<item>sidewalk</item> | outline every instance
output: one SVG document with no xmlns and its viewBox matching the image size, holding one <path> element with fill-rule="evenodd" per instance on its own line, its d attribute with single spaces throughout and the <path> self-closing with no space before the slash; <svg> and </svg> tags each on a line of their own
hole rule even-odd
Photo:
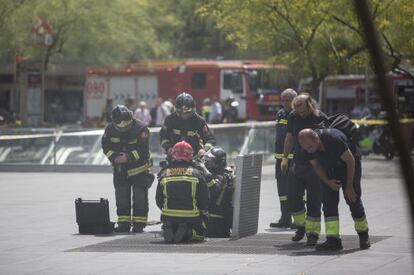
<svg viewBox="0 0 414 275">
<path fill-rule="evenodd" d="M 159 234 L 160 225 L 146 227 L 146 234 L 111 235 L 107 236 L 78 235 L 75 215 L 74 200 L 79 197 L 86 199 L 108 198 L 110 202 L 111 220 L 116 220 L 114 198 L 111 174 L 41 173 L 0 173 L 0 212 L 2 219 L 0 226 L 0 274 L 409 274 L 413 274 L 412 236 L 408 208 L 408 203 L 403 190 L 396 161 L 386 161 L 380 158 L 364 159 L 363 197 L 373 242 L 371 249 L 364 251 L 358 250 L 358 243 L 352 220 L 343 198 L 340 207 L 341 230 L 344 242 L 344 251 L 335 254 L 317 253 L 305 247 L 303 243 L 293 244 L 289 241 L 293 232 L 271 229 L 267 226 L 279 216 L 279 212 L 273 166 L 264 166 L 262 175 L 259 234 L 249 238 L 233 241 L 222 239 L 209 240 L 204 243 L 192 245 L 164 245 Z M 155 194 L 156 182 L 149 191 L 150 209 L 149 220 L 159 220 L 159 211 L 155 205 Z"/>
</svg>

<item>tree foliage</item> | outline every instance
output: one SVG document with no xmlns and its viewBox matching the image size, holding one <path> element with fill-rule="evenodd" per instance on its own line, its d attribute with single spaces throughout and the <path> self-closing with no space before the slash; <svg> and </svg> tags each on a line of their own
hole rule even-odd
<svg viewBox="0 0 414 275">
<path fill-rule="evenodd" d="M 348 73 L 356 73 L 364 71 L 368 63 L 366 50 L 363 41 L 363 33 L 352 6 L 352 1 L 343 0 L 333 1 L 301 0 L 210 0 L 198 11 L 204 15 L 214 17 L 217 23 L 217 27 L 227 30 L 227 39 L 237 44 L 239 48 L 262 52 L 272 57 L 275 61 L 287 64 L 298 79 L 309 75 L 312 79 L 312 88 L 316 89 L 320 81 L 329 74 Z M 401 62 L 406 58 L 412 59 L 414 51 L 413 42 L 414 19 L 412 21 L 414 2 L 409 0 L 395 1 L 370 0 L 372 16 L 382 38 L 384 51 L 389 57 L 390 69 L 401 69 Z"/>
<path fill-rule="evenodd" d="M 223 48 L 220 43 L 224 41 L 210 20 L 199 16 L 195 12 L 200 2 L 195 0 L 166 1 L 158 0 L 31 0 L 0 0 L 0 60 L 10 59 L 16 54 L 21 54 L 27 59 L 45 60 L 47 64 L 50 59 L 58 59 L 73 60 L 93 65 L 112 64 L 121 64 L 149 58 L 173 58 L 185 56 L 189 51 L 195 54 L 219 51 Z M 49 47 L 41 47 L 33 45 L 30 40 L 32 24 L 39 18 L 43 18 L 53 25 L 53 44 Z M 226 47 L 230 42 L 223 42 Z"/>
</svg>

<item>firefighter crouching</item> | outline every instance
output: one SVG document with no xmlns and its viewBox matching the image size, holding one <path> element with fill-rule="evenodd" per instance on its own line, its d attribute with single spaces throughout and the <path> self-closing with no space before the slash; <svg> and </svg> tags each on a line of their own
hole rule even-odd
<svg viewBox="0 0 414 275">
<path fill-rule="evenodd" d="M 226 153 L 221 147 L 214 147 L 203 156 L 202 159 L 206 167 L 212 175 L 212 179 L 207 184 L 210 193 L 209 208 L 208 207 L 209 215 L 209 219 L 207 225 L 207 237 L 226 238 L 230 237 L 230 231 L 232 226 L 233 212 L 233 208 L 232 204 L 234 189 L 235 177 L 233 169 L 231 167 L 227 166 Z"/>
<path fill-rule="evenodd" d="M 138 233 L 142 232 L 147 223 L 148 207 L 148 189 L 152 184 L 154 177 L 150 172 L 151 163 L 149 149 L 149 129 L 139 121 L 133 118 L 132 112 L 126 107 L 122 105 L 118 105 L 111 111 L 112 121 L 105 129 L 104 135 L 102 139 L 102 147 L 105 154 L 110 161 L 113 167 L 113 178 L 118 219 L 117 222 L 118 226 L 115 228 L 115 232 L 129 232 L 131 228 L 131 222 L 133 226 L 132 231 Z M 131 215 L 131 189 L 132 191 L 132 218 Z"/>
<path fill-rule="evenodd" d="M 208 216 L 208 203 L 209 197 L 206 183 L 201 171 L 193 167 L 191 163 L 193 155 L 193 150 L 190 144 L 184 141 L 175 144 L 171 151 L 171 160 L 167 167 L 160 172 L 156 194 L 156 201 L 157 205 L 161 210 L 161 220 L 163 223 L 163 234 L 164 240 L 168 243 L 179 243 L 189 241 L 202 241 L 204 238 Z"/>
</svg>

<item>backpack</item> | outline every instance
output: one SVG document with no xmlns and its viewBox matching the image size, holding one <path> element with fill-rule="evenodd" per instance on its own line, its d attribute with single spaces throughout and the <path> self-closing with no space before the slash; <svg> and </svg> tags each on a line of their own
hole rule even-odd
<svg viewBox="0 0 414 275">
<path fill-rule="evenodd" d="M 361 136 L 359 131 L 359 127 L 353 122 L 352 122 L 350 118 L 343 114 L 336 114 L 331 116 L 330 116 L 324 121 L 318 124 L 319 128 L 325 129 L 328 128 L 334 128 L 341 131 L 349 140 L 356 144 L 361 140 Z"/>
</svg>

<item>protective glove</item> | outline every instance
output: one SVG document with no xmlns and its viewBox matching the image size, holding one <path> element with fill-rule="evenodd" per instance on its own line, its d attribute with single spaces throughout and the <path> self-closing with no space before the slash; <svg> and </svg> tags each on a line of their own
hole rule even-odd
<svg viewBox="0 0 414 275">
<path fill-rule="evenodd" d="M 286 173 L 288 169 L 288 158 L 283 157 L 281 163 L 281 170 L 283 174 L 287 174 Z"/>
</svg>

